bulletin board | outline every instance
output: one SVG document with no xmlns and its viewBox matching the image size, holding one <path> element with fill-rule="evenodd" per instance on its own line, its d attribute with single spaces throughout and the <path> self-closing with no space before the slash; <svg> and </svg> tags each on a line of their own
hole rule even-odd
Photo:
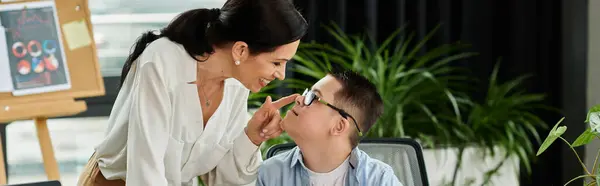
<svg viewBox="0 0 600 186">
<path fill-rule="evenodd" d="M 62 40 L 62 52 L 57 51 L 55 56 L 59 59 L 65 59 L 66 63 L 64 70 L 69 84 L 67 87 L 62 87 L 63 90 L 23 95 L 15 95 L 14 92 L 4 92 L 0 93 L 0 122 L 5 122 L 23 119 L 31 119 L 35 117 L 51 117 L 74 114 L 86 109 L 84 103 L 72 101 L 75 99 L 88 97 L 101 96 L 105 94 L 104 85 L 100 70 L 95 44 L 93 38 L 92 25 L 90 19 L 91 14 L 89 9 L 87 0 L 16 0 L 4 1 L 0 2 L 0 6 L 6 7 L 11 6 L 20 6 L 28 3 L 33 4 L 41 2 L 50 2 L 54 4 L 56 11 L 55 15 L 58 17 L 58 34 Z M 23 16 L 15 18 L 22 22 L 31 21 L 35 21 L 39 18 L 33 14 L 29 15 L 23 14 Z M 77 105 L 75 109 L 70 109 L 63 105 L 54 105 L 58 100 L 70 100 L 72 105 Z M 34 8 L 29 8 L 25 5 L 22 10 L 34 10 Z M 35 49 L 36 44 L 29 44 Z M 37 47 L 42 46 L 39 41 Z M 31 71 L 35 70 L 35 67 L 31 67 Z M 15 35 L 14 28 L 12 34 Z M 32 106 L 36 108 L 29 108 Z"/>
</svg>

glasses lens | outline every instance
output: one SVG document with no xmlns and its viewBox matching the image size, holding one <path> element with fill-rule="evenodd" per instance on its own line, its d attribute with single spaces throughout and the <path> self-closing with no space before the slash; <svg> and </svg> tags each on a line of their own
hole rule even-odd
<svg viewBox="0 0 600 186">
<path fill-rule="evenodd" d="M 311 91 L 307 91 L 309 90 L 305 91 L 304 96 L 304 105 L 308 105 L 306 106 L 310 105 L 315 97 L 315 94 Z"/>
</svg>

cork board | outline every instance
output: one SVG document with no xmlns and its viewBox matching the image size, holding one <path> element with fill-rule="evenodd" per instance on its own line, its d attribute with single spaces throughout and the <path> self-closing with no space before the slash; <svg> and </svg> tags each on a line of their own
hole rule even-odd
<svg viewBox="0 0 600 186">
<path fill-rule="evenodd" d="M 70 99 L 100 96 L 105 94 L 104 85 L 100 70 L 96 48 L 93 38 L 93 28 L 90 19 L 90 13 L 87 0 L 19 0 L 15 1 L 0 2 L 0 6 L 7 5 L 13 6 L 26 3 L 45 2 L 54 2 L 55 4 L 59 27 L 66 64 L 70 81 L 70 88 L 59 91 L 36 94 L 17 96 L 9 92 L 4 92 L 0 93 L 0 115 L 3 115 L 1 109 L 10 106 L 15 106 L 40 102 L 48 102 L 59 99 Z M 73 37 L 77 37 L 81 32 L 77 34 L 69 33 L 75 31 L 81 31 L 86 30 L 90 36 L 81 38 L 75 38 L 80 41 L 85 40 L 84 44 L 81 42 L 73 42 Z"/>
</svg>

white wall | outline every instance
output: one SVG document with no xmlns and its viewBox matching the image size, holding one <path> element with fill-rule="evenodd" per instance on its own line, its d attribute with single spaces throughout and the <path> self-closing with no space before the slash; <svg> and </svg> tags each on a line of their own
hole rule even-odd
<svg viewBox="0 0 600 186">
<path fill-rule="evenodd" d="M 588 102 L 587 105 L 589 109 L 592 105 L 600 104 L 600 11 L 596 11 L 600 9 L 600 0 L 591 0 L 589 1 L 588 32 L 588 47 L 587 88 L 587 98 Z M 593 167 L 593 163 L 594 159 L 600 148 L 600 141 L 596 140 L 594 142 L 586 146 L 586 151 L 585 159 L 587 167 Z"/>
</svg>

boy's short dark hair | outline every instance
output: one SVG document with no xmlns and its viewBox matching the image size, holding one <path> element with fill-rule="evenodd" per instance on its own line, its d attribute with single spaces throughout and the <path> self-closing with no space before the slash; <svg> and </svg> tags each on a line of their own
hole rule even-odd
<svg viewBox="0 0 600 186">
<path fill-rule="evenodd" d="M 375 85 L 363 76 L 353 71 L 347 70 L 335 70 L 329 73 L 329 74 L 339 81 L 342 85 L 342 89 L 335 93 L 335 97 L 334 104 L 347 112 L 355 118 L 362 133 L 366 135 L 368 131 L 376 122 L 383 112 L 384 108 L 383 101 L 376 88 Z M 356 147 L 360 140 L 356 128 L 350 138 L 352 148 Z M 353 121 L 348 118 L 350 122 L 354 125 Z"/>
</svg>

